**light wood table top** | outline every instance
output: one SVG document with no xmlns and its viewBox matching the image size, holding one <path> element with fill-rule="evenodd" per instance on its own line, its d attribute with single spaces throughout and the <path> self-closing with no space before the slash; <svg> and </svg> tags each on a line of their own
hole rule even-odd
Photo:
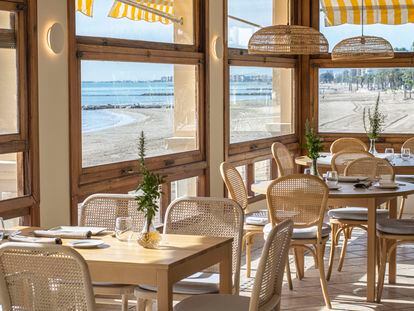
<svg viewBox="0 0 414 311">
<path fill-rule="evenodd" d="M 228 294 L 232 293 L 232 238 L 180 235 L 163 235 L 159 249 L 146 249 L 140 246 L 134 241 L 123 243 L 110 235 L 92 237 L 103 240 L 106 244 L 94 249 L 76 249 L 87 262 L 93 282 L 107 282 L 121 284 L 130 284 L 134 285 L 143 284 L 153 285 L 158 287 L 157 297 L 158 301 L 158 310 L 172 310 L 172 285 L 177 282 L 193 274 L 216 264 L 220 264 L 220 292 Z M 27 228 L 23 230 L 23 234 L 29 234 L 35 228 Z M 71 240 L 63 240 L 63 244 L 67 245 Z"/>
<path fill-rule="evenodd" d="M 395 154 L 392 164 L 394 168 L 396 174 L 406 175 L 409 174 L 414 174 L 414 156 L 407 160 L 403 160 L 399 154 Z M 332 153 L 321 153 L 321 157 L 319 158 L 317 162 L 320 167 L 327 168 L 331 167 Z M 311 166 L 312 161 L 309 157 L 305 156 L 302 156 L 295 158 L 295 163 L 302 166 Z M 386 153 L 378 153 L 376 156 L 379 158 L 386 158 Z"/>
</svg>

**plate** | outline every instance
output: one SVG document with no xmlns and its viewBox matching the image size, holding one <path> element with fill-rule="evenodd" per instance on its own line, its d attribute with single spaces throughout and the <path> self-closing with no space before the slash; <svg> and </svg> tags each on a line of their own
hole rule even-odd
<svg viewBox="0 0 414 311">
<path fill-rule="evenodd" d="M 21 231 L 17 230 L 10 230 L 12 229 L 8 230 L 7 229 L 3 231 L 4 237 L 5 238 L 6 238 L 13 235 L 17 235 L 21 233 Z"/>
<path fill-rule="evenodd" d="M 69 242 L 68 245 L 74 247 L 74 248 L 85 249 L 97 248 L 99 246 L 104 244 L 104 241 L 100 240 L 88 239 L 84 240 L 77 240 Z"/>
<path fill-rule="evenodd" d="M 341 186 L 337 185 L 335 186 L 328 186 L 329 190 L 340 190 L 341 188 Z"/>
<path fill-rule="evenodd" d="M 48 230 L 53 231 L 58 231 L 70 233 L 80 233 L 89 231 L 93 234 L 91 235 L 97 235 L 102 232 L 106 230 L 107 230 L 107 228 L 99 227 L 90 227 L 72 226 L 57 226 L 59 227 L 55 227 Z"/>
<path fill-rule="evenodd" d="M 368 177 L 366 176 L 339 176 L 338 178 L 339 182 L 355 182 L 364 181 L 368 179 Z"/>
</svg>

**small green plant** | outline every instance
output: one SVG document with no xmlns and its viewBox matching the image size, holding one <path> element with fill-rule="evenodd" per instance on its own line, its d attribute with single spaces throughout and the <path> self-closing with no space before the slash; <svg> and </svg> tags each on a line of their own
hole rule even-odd
<svg viewBox="0 0 414 311">
<path fill-rule="evenodd" d="M 142 175 L 142 180 L 136 189 L 138 193 L 138 191 L 142 191 L 142 194 L 137 195 L 135 199 L 137 202 L 138 207 L 138 211 L 143 212 L 147 220 L 148 227 L 150 225 L 152 220 L 155 216 L 159 208 L 157 204 L 156 204 L 161 195 L 160 186 L 164 181 L 163 177 L 148 170 L 145 164 L 146 141 L 145 136 L 142 130 L 139 140 L 139 165 L 140 171 Z"/>
<path fill-rule="evenodd" d="M 379 110 L 380 97 L 379 93 L 372 113 L 371 108 L 368 108 L 364 107 L 363 114 L 363 122 L 365 131 L 369 139 L 375 139 L 379 138 L 380 135 L 384 128 L 386 116 Z"/>
<path fill-rule="evenodd" d="M 309 120 L 306 120 L 305 127 L 305 146 L 307 150 L 308 156 L 310 159 L 314 160 L 320 157 L 320 153 L 323 149 L 322 143 L 321 139 L 317 136 L 314 129 L 310 124 Z"/>
</svg>

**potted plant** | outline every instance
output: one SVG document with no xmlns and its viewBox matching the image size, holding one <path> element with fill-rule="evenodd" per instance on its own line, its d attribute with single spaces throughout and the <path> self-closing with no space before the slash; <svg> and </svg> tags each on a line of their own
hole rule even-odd
<svg viewBox="0 0 414 311">
<path fill-rule="evenodd" d="M 363 112 L 363 122 L 365 131 L 367 135 L 370 140 L 370 147 L 369 152 L 374 155 L 377 153 L 375 144 L 380 135 L 384 128 L 385 122 L 385 116 L 379 109 L 380 95 L 379 93 L 373 111 L 369 108 L 364 107 Z"/>
<path fill-rule="evenodd" d="M 138 236 L 138 243 L 145 248 L 156 248 L 159 244 L 161 240 L 161 234 L 154 228 L 153 221 L 155 216 L 159 209 L 157 202 L 161 196 L 160 185 L 164 182 L 163 177 L 148 170 L 145 164 L 145 154 L 146 148 L 145 146 L 146 142 L 144 133 L 142 130 L 139 140 L 139 165 L 142 176 L 142 180 L 136 189 L 137 193 L 135 200 L 137 201 L 138 211 L 143 212 L 146 220 L 143 230 Z"/>
<path fill-rule="evenodd" d="M 310 159 L 312 160 L 311 169 L 311 175 L 318 176 L 319 176 L 318 170 L 317 167 L 317 160 L 320 156 L 320 153 L 323 149 L 322 143 L 320 138 L 317 136 L 315 131 L 310 124 L 309 120 L 306 120 L 305 127 L 305 146 L 307 150 L 307 154 Z"/>
</svg>

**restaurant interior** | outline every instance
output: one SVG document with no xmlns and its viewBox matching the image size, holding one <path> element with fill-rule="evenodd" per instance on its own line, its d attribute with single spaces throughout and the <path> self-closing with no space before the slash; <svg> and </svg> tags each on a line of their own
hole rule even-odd
<svg viewBox="0 0 414 311">
<path fill-rule="evenodd" d="M 0 0 L 0 311 L 197 310 L 201 311 L 330 310 L 414 310 L 414 0 Z"/>
</svg>

